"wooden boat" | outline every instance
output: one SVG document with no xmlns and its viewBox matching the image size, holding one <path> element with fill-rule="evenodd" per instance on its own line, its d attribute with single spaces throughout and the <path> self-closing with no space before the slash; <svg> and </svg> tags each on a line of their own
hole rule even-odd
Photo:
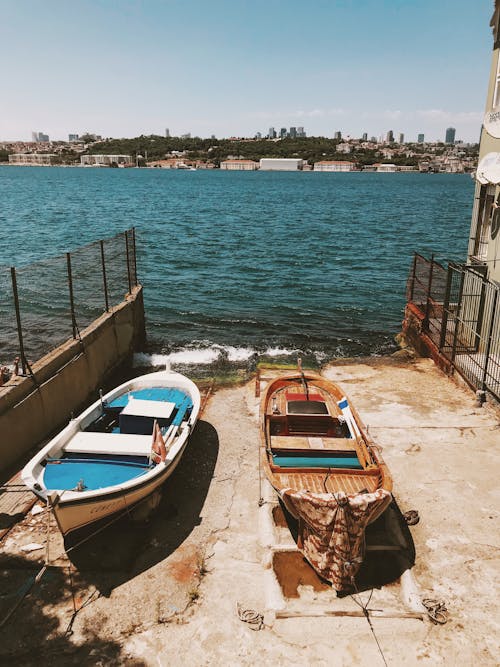
<svg viewBox="0 0 500 667">
<path fill-rule="evenodd" d="M 299 371 L 271 381 L 264 392 L 261 401 L 261 460 L 269 481 L 278 493 L 288 511 L 297 519 L 299 524 L 298 547 L 316 571 L 339 591 L 353 590 L 356 575 L 364 557 L 364 535 L 366 526 L 377 518 L 391 503 L 392 479 L 378 449 L 368 436 L 359 416 L 339 387 L 315 373 L 303 372 L 299 366 Z"/>
<path fill-rule="evenodd" d="M 172 473 L 178 464 L 199 414 L 200 398 L 199 390 L 192 381 L 180 374 L 167 371 L 161 371 L 138 377 L 119 386 L 96 402 L 70 423 L 40 451 L 31 460 L 22 471 L 22 480 L 34 493 L 50 505 L 62 533 L 65 537 L 106 518 L 135 508 L 149 498 Z"/>
</svg>

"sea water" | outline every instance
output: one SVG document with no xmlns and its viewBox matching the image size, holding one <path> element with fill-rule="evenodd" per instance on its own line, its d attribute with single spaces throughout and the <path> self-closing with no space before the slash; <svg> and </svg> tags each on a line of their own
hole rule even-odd
<svg viewBox="0 0 500 667">
<path fill-rule="evenodd" d="M 210 363 L 222 358 L 240 364 L 259 355 L 294 357 L 301 353 L 322 361 L 339 356 L 382 354 L 394 349 L 394 335 L 400 330 L 405 301 L 405 288 L 414 250 L 441 260 L 465 260 L 473 197 L 473 182 L 469 175 L 402 173 L 314 173 L 194 171 L 150 169 L 98 169 L 15 167 L 0 167 L 0 266 L 23 266 L 136 226 L 139 281 L 144 285 L 149 357 L 138 357 L 138 363 Z"/>
</svg>

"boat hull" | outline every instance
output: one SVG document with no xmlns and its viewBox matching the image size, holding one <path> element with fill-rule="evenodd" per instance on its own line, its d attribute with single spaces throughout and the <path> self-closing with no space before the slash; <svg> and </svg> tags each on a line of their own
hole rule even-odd
<svg viewBox="0 0 500 667">
<path fill-rule="evenodd" d="M 92 528 L 92 524 L 106 524 L 106 520 L 117 515 L 124 514 L 139 506 L 146 508 L 146 500 L 159 489 L 175 470 L 187 445 L 188 439 L 197 421 L 200 409 L 200 392 L 193 382 L 180 374 L 167 371 L 161 371 L 132 379 L 114 389 L 88 408 L 76 419 L 72 420 L 65 428 L 31 459 L 22 472 L 22 480 L 33 492 L 50 506 L 61 532 L 65 538 L 76 531 Z M 161 441 L 159 460 L 153 460 L 159 436 Z M 160 431 L 164 427 L 165 437 Z"/>
<path fill-rule="evenodd" d="M 369 437 L 357 412 L 350 404 L 340 387 L 314 373 L 296 373 L 278 378 L 270 383 L 264 392 L 261 403 L 261 461 L 269 481 L 281 498 L 286 508 L 298 521 L 298 534 L 297 547 L 320 576 L 330 582 L 337 591 L 354 590 L 356 575 L 364 558 L 364 539 L 366 526 L 373 522 L 387 509 L 392 499 L 392 479 L 377 447 Z"/>
<path fill-rule="evenodd" d="M 52 510 L 61 533 L 66 538 L 75 532 L 87 528 L 96 522 L 101 526 L 104 519 L 128 513 L 144 502 L 156 491 L 162 486 L 174 471 L 180 461 L 183 452 L 187 444 L 187 439 L 178 455 L 170 464 L 159 471 L 156 477 L 144 483 L 126 491 L 116 490 L 98 497 L 65 501 L 64 497 L 56 501 L 52 506 Z"/>
</svg>

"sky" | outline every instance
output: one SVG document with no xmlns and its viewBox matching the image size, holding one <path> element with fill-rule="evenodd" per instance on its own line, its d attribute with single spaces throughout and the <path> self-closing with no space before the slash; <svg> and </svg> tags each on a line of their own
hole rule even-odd
<svg viewBox="0 0 500 667">
<path fill-rule="evenodd" d="M 0 0 L 0 140 L 31 140 L 31 131 L 43 131 L 55 140 L 89 132 L 112 138 L 165 133 L 167 127 L 173 136 L 188 133 L 203 137 L 254 136 L 258 131 L 265 135 L 270 127 L 303 126 L 307 134 L 332 137 L 336 130 L 353 137 L 403 132 L 407 141 L 414 141 L 421 131 L 427 140 L 443 140 L 447 126 L 456 127 L 456 139 L 478 141 L 484 110 L 493 44 L 489 21 L 494 8 L 492 0 Z"/>
</svg>

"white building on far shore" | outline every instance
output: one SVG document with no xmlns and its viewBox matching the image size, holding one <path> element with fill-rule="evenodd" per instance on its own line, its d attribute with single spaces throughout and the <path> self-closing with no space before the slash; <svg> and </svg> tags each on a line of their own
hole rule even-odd
<svg viewBox="0 0 500 667">
<path fill-rule="evenodd" d="M 132 164 L 133 160 L 131 155 L 105 155 L 102 154 L 98 155 L 82 155 L 80 159 L 81 159 L 81 166 L 109 166 L 114 163 L 118 165 L 123 164 Z"/>
<path fill-rule="evenodd" d="M 372 166 L 376 167 L 376 172 L 396 172 L 397 168 L 395 164 L 383 163 L 377 163 Z"/>
<path fill-rule="evenodd" d="M 331 172 L 346 172 L 355 171 L 356 166 L 354 162 L 348 161 L 329 161 L 325 160 L 314 163 L 314 171 Z"/>
<path fill-rule="evenodd" d="M 260 169 L 264 171 L 294 171 L 301 170 L 303 166 L 303 160 L 298 158 L 262 158 L 260 161 Z"/>
<path fill-rule="evenodd" d="M 55 154 L 47 153 L 17 153 L 8 155 L 9 164 L 18 165 L 52 165 L 57 156 Z"/>
<path fill-rule="evenodd" d="M 225 170 L 252 171 L 258 169 L 259 165 L 258 163 L 252 160 L 238 159 L 231 159 L 220 162 L 220 169 Z"/>
</svg>

